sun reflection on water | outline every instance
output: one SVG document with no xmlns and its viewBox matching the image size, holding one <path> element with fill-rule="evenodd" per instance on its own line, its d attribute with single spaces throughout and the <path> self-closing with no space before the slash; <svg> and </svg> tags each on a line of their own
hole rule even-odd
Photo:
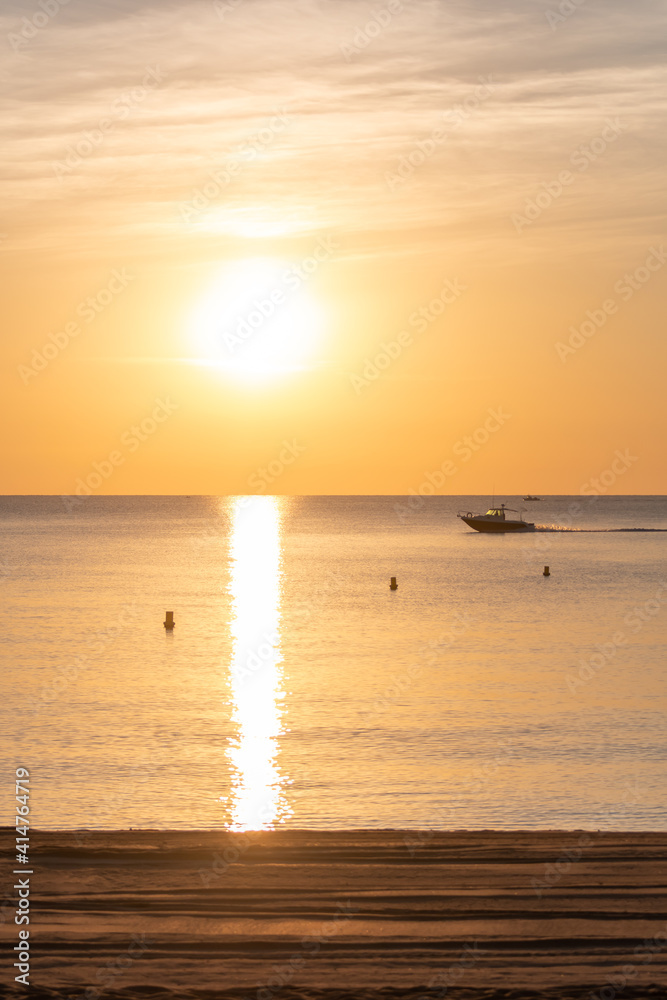
<svg viewBox="0 0 667 1000">
<path fill-rule="evenodd" d="M 231 627 L 233 642 L 231 669 L 233 713 L 237 734 L 230 750 L 232 769 L 232 816 L 229 828 L 236 831 L 266 829 L 284 820 L 290 811 L 285 801 L 284 788 L 287 780 L 281 773 L 276 760 L 283 713 L 282 661 L 280 628 L 281 620 L 281 500 L 276 496 L 235 497 L 232 510 L 231 579 L 233 617 Z"/>
</svg>

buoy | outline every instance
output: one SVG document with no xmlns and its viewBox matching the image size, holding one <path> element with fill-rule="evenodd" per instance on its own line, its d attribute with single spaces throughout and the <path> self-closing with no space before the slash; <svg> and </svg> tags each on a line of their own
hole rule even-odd
<svg viewBox="0 0 667 1000">
<path fill-rule="evenodd" d="M 174 615 L 173 611 L 166 611 L 166 618 L 163 624 L 164 624 L 165 629 L 169 630 L 173 630 L 174 626 Z"/>
<path fill-rule="evenodd" d="M 391 580 L 390 585 L 390 589 L 393 591 L 397 590 L 398 585 L 397 584 L 396 577 L 392 577 Z"/>
<path fill-rule="evenodd" d="M 550 569 L 548 565 L 546 565 L 545 567 L 544 565 L 543 575 L 546 577 L 550 576 Z"/>
</svg>

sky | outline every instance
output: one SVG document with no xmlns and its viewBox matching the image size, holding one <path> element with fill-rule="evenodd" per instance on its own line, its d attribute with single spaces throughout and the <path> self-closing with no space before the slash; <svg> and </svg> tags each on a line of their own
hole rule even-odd
<svg viewBox="0 0 667 1000">
<path fill-rule="evenodd" d="M 667 243 L 664 194 L 667 96 L 664 59 L 667 3 L 611 0 L 460 0 L 226 0 L 159 3 L 28 0 L 3 5 L 0 21 L 4 161 L 0 169 L 0 252 L 3 272 L 1 397 L 5 409 L 0 488 L 4 494 L 369 494 L 666 493 L 664 380 Z"/>
</svg>

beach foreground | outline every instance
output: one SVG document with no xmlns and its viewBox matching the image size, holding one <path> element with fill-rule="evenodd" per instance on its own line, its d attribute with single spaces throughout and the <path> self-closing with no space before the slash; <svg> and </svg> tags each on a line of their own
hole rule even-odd
<svg viewBox="0 0 667 1000">
<path fill-rule="evenodd" d="M 105 998 L 244 997 L 249 1000 L 424 997 L 433 998 L 558 998 L 667 997 L 667 833 L 278 831 L 256 833 L 133 831 L 103 832 L 32 832 L 31 837 L 30 916 L 31 996 Z M 15 883 L 14 830 L 2 831 L 3 886 Z M 11 889 L 5 893 L 3 937 L 12 947 L 18 940 Z M 27 994 L 6 972 L 4 995 Z"/>
</svg>

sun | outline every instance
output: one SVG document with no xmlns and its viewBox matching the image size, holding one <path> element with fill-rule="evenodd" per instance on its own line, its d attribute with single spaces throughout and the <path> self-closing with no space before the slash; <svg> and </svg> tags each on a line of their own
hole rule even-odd
<svg viewBox="0 0 667 1000">
<path fill-rule="evenodd" d="M 299 267 L 286 260 L 256 257 L 230 262 L 222 267 L 192 312 L 190 323 L 194 345 L 203 362 L 247 380 L 262 380 L 301 370 L 312 364 L 324 335 L 324 310 L 307 285 L 308 277 Z"/>
</svg>

